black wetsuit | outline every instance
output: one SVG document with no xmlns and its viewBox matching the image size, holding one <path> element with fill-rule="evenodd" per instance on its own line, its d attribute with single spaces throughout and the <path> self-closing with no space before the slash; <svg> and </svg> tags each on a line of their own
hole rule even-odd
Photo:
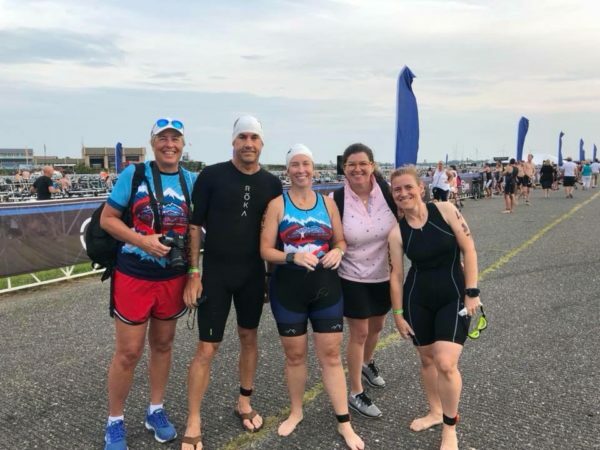
<svg viewBox="0 0 600 450">
<path fill-rule="evenodd" d="M 552 166 L 548 165 L 543 165 L 540 170 L 540 182 L 543 189 L 550 189 L 554 180 L 554 170 Z"/>
<path fill-rule="evenodd" d="M 264 301 L 265 275 L 264 263 L 259 253 L 260 227 L 263 214 L 269 201 L 282 193 L 282 187 L 279 179 L 263 169 L 251 175 L 243 174 L 229 161 L 207 167 L 200 173 L 194 187 L 192 198 L 193 207 L 192 224 L 205 227 L 206 231 L 203 260 L 203 294 L 207 299 L 197 308 L 200 337 L 202 341 L 221 342 L 233 297 L 237 315 L 237 323 L 242 328 L 253 329 L 258 326 Z"/>
<path fill-rule="evenodd" d="M 420 346 L 428 345 L 438 341 L 448 341 L 463 344 L 466 338 L 470 319 L 457 315 L 464 306 L 464 275 L 460 261 L 460 251 L 454 234 L 434 203 L 427 203 L 428 220 L 422 228 L 412 229 L 403 217 L 399 223 L 405 255 L 413 262 L 404 285 L 403 298 L 404 317 L 415 333 L 413 340 L 415 345 Z"/>
</svg>

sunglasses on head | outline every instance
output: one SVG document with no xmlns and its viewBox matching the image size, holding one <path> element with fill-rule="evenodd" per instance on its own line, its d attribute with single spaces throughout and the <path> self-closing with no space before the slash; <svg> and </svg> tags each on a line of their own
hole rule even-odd
<svg viewBox="0 0 600 450">
<path fill-rule="evenodd" d="M 156 126 L 160 128 L 166 127 L 170 124 L 173 128 L 179 130 L 183 130 L 184 126 L 182 122 L 178 120 L 172 120 L 161 118 L 163 119 L 158 119 L 156 122 Z"/>
<path fill-rule="evenodd" d="M 476 319 L 475 325 L 471 331 L 467 334 L 470 339 L 478 339 L 482 331 L 486 329 L 488 324 L 487 319 L 482 306 L 480 306 L 480 310 L 481 314 Z M 475 321 L 475 318 L 471 319 Z"/>
</svg>

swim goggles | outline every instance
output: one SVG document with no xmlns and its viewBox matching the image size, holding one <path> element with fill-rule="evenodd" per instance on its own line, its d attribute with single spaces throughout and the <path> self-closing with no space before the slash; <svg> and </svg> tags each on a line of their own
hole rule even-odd
<svg viewBox="0 0 600 450">
<path fill-rule="evenodd" d="M 480 337 L 480 333 L 487 328 L 488 322 L 482 306 L 480 306 L 480 310 L 481 314 L 477 317 L 476 322 L 474 317 L 471 322 L 475 321 L 475 325 L 471 331 L 467 334 L 470 339 L 477 339 Z"/>
</svg>

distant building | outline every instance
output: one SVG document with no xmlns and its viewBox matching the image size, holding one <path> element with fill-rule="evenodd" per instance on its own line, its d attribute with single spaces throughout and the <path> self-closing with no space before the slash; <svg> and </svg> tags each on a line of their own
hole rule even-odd
<svg viewBox="0 0 600 450">
<path fill-rule="evenodd" d="M 80 158 L 62 157 L 54 156 L 33 156 L 33 166 L 40 167 L 48 165 L 57 166 L 73 166 L 83 164 L 84 160 Z"/>
<path fill-rule="evenodd" d="M 5 169 L 15 169 L 30 167 L 33 163 L 33 149 L 27 148 L 22 149 L 0 149 L 0 168 Z"/>
<path fill-rule="evenodd" d="M 102 168 L 115 169 L 115 147 L 90 147 L 82 146 L 82 156 L 84 164 L 88 167 L 95 168 Z M 130 163 L 145 162 L 146 148 L 144 147 L 123 147 L 124 166 Z"/>
</svg>

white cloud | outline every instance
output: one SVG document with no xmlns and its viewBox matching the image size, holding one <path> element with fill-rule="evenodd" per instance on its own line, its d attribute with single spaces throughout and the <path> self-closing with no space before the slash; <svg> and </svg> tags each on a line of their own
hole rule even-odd
<svg viewBox="0 0 600 450">
<path fill-rule="evenodd" d="M 294 122 L 299 117 L 310 122 L 310 131 L 335 142 L 327 128 L 361 139 L 357 129 L 369 136 L 386 133 L 386 137 L 376 139 L 382 147 L 389 148 L 393 135 L 396 77 L 403 65 L 409 65 L 417 77 L 413 84 L 421 112 L 421 150 L 434 152 L 445 144 L 439 136 L 446 136 L 449 142 L 464 141 L 469 153 L 478 145 L 505 147 L 512 141 L 518 117 L 529 114 L 532 124 L 527 142 L 536 145 L 536 117 L 574 117 L 600 113 L 600 60 L 595 56 L 600 43 L 599 4 L 593 0 L 479 1 L 356 0 L 316 1 L 227 1 L 210 4 L 206 2 L 108 1 L 81 2 L 73 0 L 39 1 L 0 0 L 0 36 L 17 37 L 27 31 L 28 40 L 15 41 L 12 54 L 6 40 L 0 40 L 0 55 L 13 55 L 0 63 L 0 83 L 31 89 L 51 88 L 73 92 L 81 88 L 82 104 L 90 89 L 107 88 L 111 93 L 123 89 L 147 89 L 147 96 L 157 91 L 238 96 L 240 102 L 253 98 L 267 105 L 282 105 L 274 116 Z M 506 122 L 506 130 L 493 132 L 487 115 Z M 309 102 L 322 106 L 297 115 L 294 109 Z M 479 135 L 471 125 L 479 120 L 488 131 Z M 245 110 L 245 105 L 233 102 L 229 115 Z M 540 139 L 540 145 L 549 147 L 554 137 Z M 210 123 L 209 127 L 229 128 L 229 124 Z M 594 134 L 591 128 L 577 133 Z M 453 115 L 469 122 L 455 122 Z"/>
</svg>

